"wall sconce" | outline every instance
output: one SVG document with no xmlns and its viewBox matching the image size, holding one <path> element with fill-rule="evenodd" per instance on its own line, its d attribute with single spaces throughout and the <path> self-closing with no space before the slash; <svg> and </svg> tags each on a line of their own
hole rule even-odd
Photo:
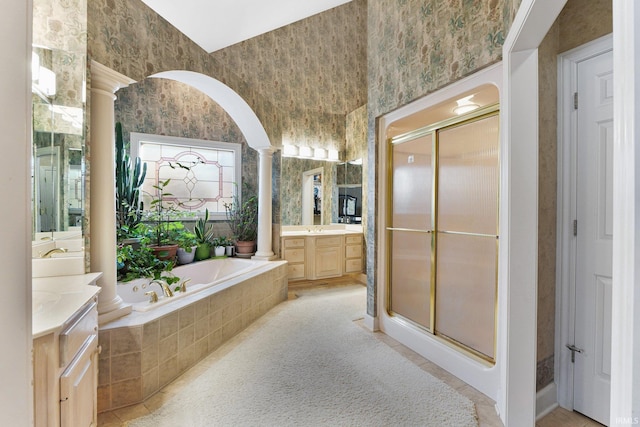
<svg viewBox="0 0 640 427">
<path fill-rule="evenodd" d="M 471 103 L 471 99 L 474 95 L 473 94 L 466 97 L 460 99 L 456 101 L 457 105 L 453 110 L 454 114 L 461 115 L 467 113 L 479 108 L 479 105 L 472 102 Z"/>
</svg>

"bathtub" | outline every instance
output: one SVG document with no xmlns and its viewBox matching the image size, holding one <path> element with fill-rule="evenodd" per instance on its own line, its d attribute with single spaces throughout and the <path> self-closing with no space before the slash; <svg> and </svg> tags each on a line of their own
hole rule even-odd
<svg viewBox="0 0 640 427">
<path fill-rule="evenodd" d="M 100 375 L 98 381 L 98 411 L 102 412 L 143 402 L 277 305 L 287 299 L 288 281 L 288 267 L 286 261 L 261 261 L 231 258 L 202 261 L 174 268 L 173 273 L 182 280 L 189 279 L 186 293 L 175 292 L 173 297 L 165 298 L 159 285 L 149 285 L 150 279 L 143 279 L 117 284 L 118 295 L 129 304 L 133 304 L 134 311 L 122 317 L 100 325 L 99 342 L 103 349 L 99 359 L 99 372 L 114 372 L 117 368 L 118 376 Z M 153 289 L 159 297 L 159 302 L 151 304 L 145 293 Z M 124 359 L 128 369 L 121 369 Z M 122 392 L 125 385 L 127 392 Z"/>
<path fill-rule="evenodd" d="M 258 274 L 275 263 L 271 261 L 260 261 L 236 258 L 225 258 L 223 259 L 212 259 L 175 267 L 171 272 L 174 276 L 179 277 L 180 281 L 170 286 L 173 292 L 173 297 L 164 296 L 162 288 L 157 284 L 150 285 L 151 279 L 147 278 L 139 279 L 128 282 L 118 282 L 117 292 L 124 302 L 132 305 L 133 311 L 144 312 L 157 309 L 165 305 L 209 289 L 209 293 L 214 293 L 233 285 L 232 279 L 250 277 L 254 274 Z M 144 293 L 154 290 L 158 296 L 158 301 L 154 303 L 150 302 L 150 296 Z M 187 292 L 181 292 L 173 290 L 186 280 Z"/>
</svg>

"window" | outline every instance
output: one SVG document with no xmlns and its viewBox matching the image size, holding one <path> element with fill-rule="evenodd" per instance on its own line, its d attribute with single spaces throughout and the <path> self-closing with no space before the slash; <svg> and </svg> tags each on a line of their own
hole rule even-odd
<svg viewBox="0 0 640 427">
<path fill-rule="evenodd" d="M 236 183 L 240 182 L 241 144 L 191 139 L 166 136 L 131 133 L 131 145 L 132 157 L 139 156 L 147 165 L 147 172 L 142 189 L 142 202 L 144 207 L 149 207 L 151 202 L 156 196 L 158 183 L 170 180 L 164 191 L 172 194 L 164 199 L 175 203 L 179 210 L 189 213 L 199 213 L 208 209 L 212 218 L 223 218 L 225 214 L 224 203 L 230 203 L 236 190 Z"/>
</svg>

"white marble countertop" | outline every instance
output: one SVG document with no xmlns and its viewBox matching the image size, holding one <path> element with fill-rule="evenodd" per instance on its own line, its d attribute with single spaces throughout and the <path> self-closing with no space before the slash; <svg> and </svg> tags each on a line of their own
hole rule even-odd
<svg viewBox="0 0 640 427">
<path fill-rule="evenodd" d="M 331 224 L 333 225 L 313 226 L 283 226 L 280 233 L 281 237 L 298 236 L 313 236 L 334 235 L 363 234 L 362 225 L 338 224 Z"/>
<path fill-rule="evenodd" d="M 100 292 L 101 288 L 94 284 L 96 280 L 101 277 L 103 273 L 89 273 L 80 275 L 50 277 L 36 278 L 32 279 L 32 333 L 34 339 L 52 332 L 62 327 L 75 313 Z"/>
</svg>

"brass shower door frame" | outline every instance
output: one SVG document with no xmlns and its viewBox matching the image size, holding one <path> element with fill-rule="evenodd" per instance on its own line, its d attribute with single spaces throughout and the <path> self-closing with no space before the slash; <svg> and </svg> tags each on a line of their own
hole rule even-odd
<svg viewBox="0 0 640 427">
<path fill-rule="evenodd" d="M 496 215 L 496 235 L 447 231 L 438 229 L 439 151 L 439 132 L 475 122 L 487 118 L 499 115 L 499 104 L 496 103 L 476 110 L 465 115 L 448 119 L 387 139 L 387 164 L 385 165 L 387 174 L 385 231 L 387 242 L 391 242 L 393 231 L 427 234 L 431 236 L 430 282 L 429 287 L 430 325 L 426 327 L 392 310 L 391 292 L 392 288 L 392 262 L 393 252 L 390 243 L 386 248 L 386 258 L 385 309 L 389 316 L 396 318 L 426 332 L 443 343 L 479 361 L 493 365 L 496 357 L 490 357 L 452 338 L 436 331 L 436 293 L 438 233 L 464 235 L 495 238 L 497 255 L 499 248 L 499 216 Z M 393 171 L 394 153 L 393 146 L 431 135 L 431 174 L 432 178 L 431 199 L 431 228 L 427 230 L 422 230 L 392 227 L 393 209 Z M 496 256 L 495 266 L 494 332 L 493 348 L 495 356 L 497 347 L 498 311 L 497 291 L 498 283 L 498 257 Z M 500 196 L 498 184 L 496 203 L 499 205 Z"/>
</svg>

